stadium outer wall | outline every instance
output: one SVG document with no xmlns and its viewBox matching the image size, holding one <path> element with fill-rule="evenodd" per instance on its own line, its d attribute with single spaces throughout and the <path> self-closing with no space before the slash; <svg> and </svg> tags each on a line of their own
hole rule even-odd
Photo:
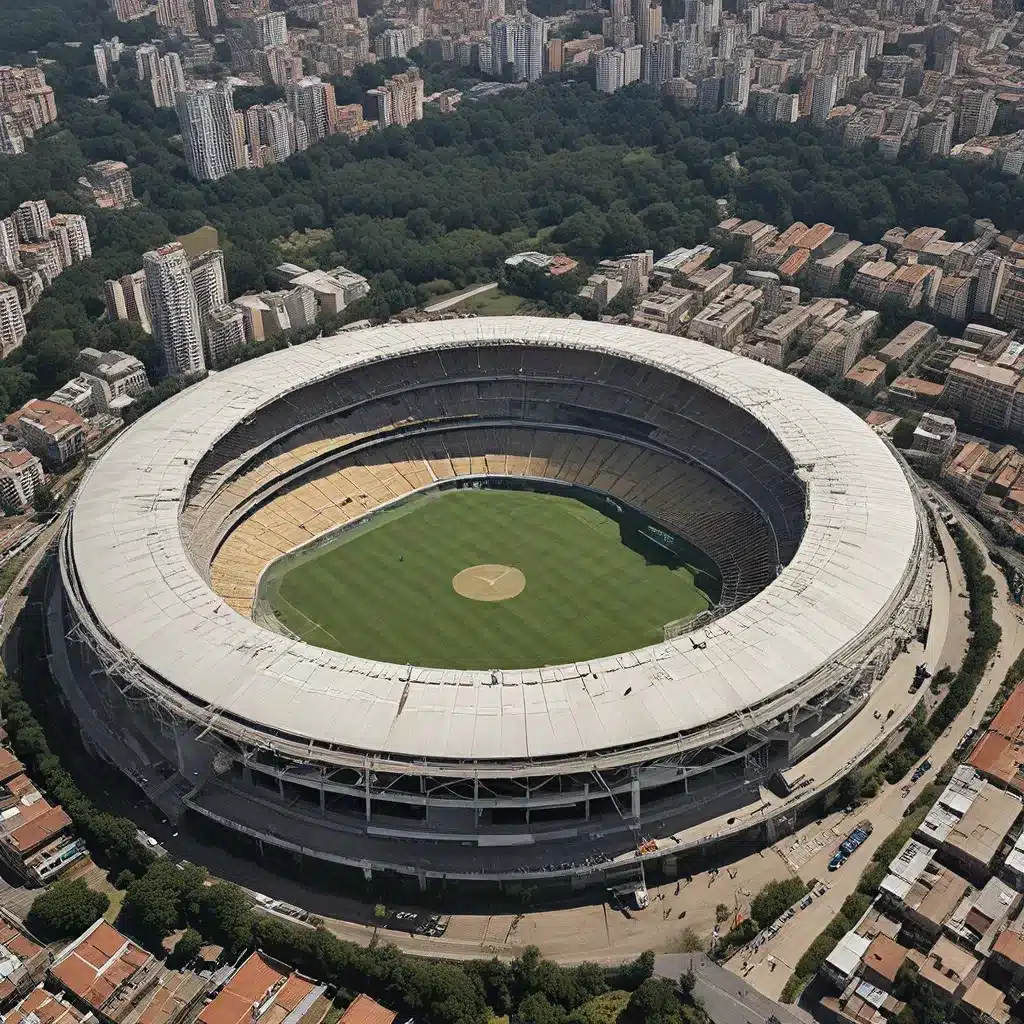
<svg viewBox="0 0 1024 1024">
<path fill-rule="evenodd" d="M 414 759 L 379 750 L 339 750 L 330 758 L 285 736 L 272 737 L 220 708 L 212 715 L 173 681 L 156 675 L 111 630 L 94 607 L 76 550 L 75 512 L 62 537 L 47 607 L 51 666 L 88 745 L 136 781 L 154 802 L 177 819 L 193 813 L 269 846 L 372 873 L 383 872 L 466 881 L 568 879 L 578 886 L 634 867 L 638 836 L 676 838 L 652 845 L 644 857 L 669 857 L 709 841 L 701 826 L 711 820 L 732 823 L 715 829 L 716 842 L 752 829 L 749 818 L 725 816 L 757 800 L 759 788 L 774 773 L 798 774 L 799 761 L 838 732 L 863 705 L 895 655 L 919 635 L 930 609 L 930 550 L 920 501 L 906 482 L 914 521 L 913 544 L 896 585 L 865 631 L 798 685 L 755 708 L 741 709 L 687 736 L 655 737 L 622 747 L 539 759 Z M 756 827 L 770 837 L 793 821 L 794 809 L 839 780 L 841 772 L 780 802 Z M 512 338 L 531 333 L 517 321 L 506 329 Z"/>
</svg>

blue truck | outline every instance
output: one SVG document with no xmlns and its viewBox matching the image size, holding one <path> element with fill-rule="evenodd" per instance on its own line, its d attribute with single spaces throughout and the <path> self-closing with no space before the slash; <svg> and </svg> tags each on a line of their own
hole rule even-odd
<svg viewBox="0 0 1024 1024">
<path fill-rule="evenodd" d="M 841 867 L 857 848 L 864 843 L 874 829 L 870 821 L 865 820 L 859 823 L 841 844 L 827 866 L 829 871 L 834 871 Z"/>
</svg>

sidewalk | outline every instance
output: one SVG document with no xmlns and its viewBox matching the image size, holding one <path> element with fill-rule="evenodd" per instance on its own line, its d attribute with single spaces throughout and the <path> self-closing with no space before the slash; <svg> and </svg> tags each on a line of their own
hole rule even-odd
<svg viewBox="0 0 1024 1024">
<path fill-rule="evenodd" d="M 904 796 L 901 786 L 885 786 L 875 799 L 858 807 L 855 818 L 872 820 L 874 832 L 842 868 L 832 874 L 827 871 L 833 849 L 828 846 L 801 866 L 800 875 L 804 880 L 828 878 L 831 887 L 826 898 L 816 901 L 786 924 L 775 937 L 759 949 L 753 969 L 742 976 L 768 997 L 778 999 L 796 963 L 839 910 L 846 897 L 856 890 L 861 874 L 875 851 L 902 820 L 905 808 L 934 778 L 953 752 L 967 728 L 978 725 L 986 709 L 998 690 L 1009 667 L 1024 645 L 1024 629 L 1018 620 L 1002 574 L 985 555 L 986 571 L 993 579 L 996 589 L 992 613 L 1003 631 L 1001 646 L 990 663 L 971 703 L 935 743 L 929 756 L 933 766 Z M 950 634 L 955 633 L 965 621 L 954 600 L 950 606 Z M 734 973 L 742 974 L 743 957 L 734 957 L 727 965 Z M 962 580 L 958 561 L 954 559 L 953 580 Z M 966 527 L 985 553 L 985 546 L 967 522 Z M 944 644 L 943 655 L 952 663 L 952 651 Z M 773 959 L 780 965 L 772 972 L 771 965 Z M 960 592 L 953 588 L 953 598 Z"/>
</svg>

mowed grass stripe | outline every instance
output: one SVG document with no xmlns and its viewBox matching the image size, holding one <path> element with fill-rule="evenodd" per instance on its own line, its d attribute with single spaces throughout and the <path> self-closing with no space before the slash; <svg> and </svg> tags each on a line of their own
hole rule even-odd
<svg viewBox="0 0 1024 1024">
<path fill-rule="evenodd" d="M 586 660 L 658 642 L 663 624 L 707 607 L 708 598 L 695 587 L 691 569 L 646 564 L 644 556 L 622 544 L 617 523 L 575 499 L 529 491 L 452 491 L 339 543 L 282 572 L 275 610 L 285 624 L 312 642 L 367 658 L 454 668 L 519 668 Z M 517 597 L 501 602 L 472 601 L 455 593 L 451 579 L 469 566 L 489 563 L 511 565 L 525 573 L 527 587 Z"/>
</svg>

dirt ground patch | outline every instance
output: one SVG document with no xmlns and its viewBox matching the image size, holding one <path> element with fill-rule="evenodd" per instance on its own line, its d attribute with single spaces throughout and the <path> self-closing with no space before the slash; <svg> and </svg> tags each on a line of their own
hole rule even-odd
<svg viewBox="0 0 1024 1024">
<path fill-rule="evenodd" d="M 522 592 L 526 585 L 526 579 L 522 571 L 514 567 L 500 564 L 480 564 L 464 569 L 453 577 L 452 584 L 454 591 L 461 596 L 472 600 L 494 602 L 507 600 L 515 597 Z"/>
</svg>

